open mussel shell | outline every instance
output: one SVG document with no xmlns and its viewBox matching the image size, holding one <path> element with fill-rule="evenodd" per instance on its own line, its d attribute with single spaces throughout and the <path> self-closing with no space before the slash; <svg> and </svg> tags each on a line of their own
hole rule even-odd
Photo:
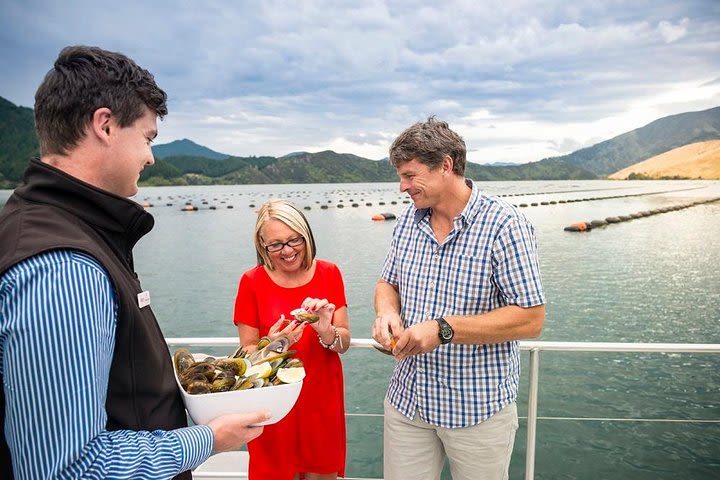
<svg viewBox="0 0 720 480">
<path fill-rule="evenodd" d="M 278 358 L 278 355 L 283 354 L 288 351 L 288 349 L 291 343 L 290 339 L 286 335 L 282 335 L 277 338 L 263 347 L 250 354 L 246 358 L 254 365 L 267 361 L 271 361 Z"/>
<path fill-rule="evenodd" d="M 254 388 L 255 382 L 258 378 L 257 375 L 251 375 L 248 377 L 242 377 L 238 378 L 235 384 L 231 390 L 243 390 L 247 389 Z"/>
<path fill-rule="evenodd" d="M 304 366 L 301 360 L 297 358 L 291 358 L 286 361 L 284 365 L 281 366 L 284 368 L 293 368 L 302 367 Z"/>
<path fill-rule="evenodd" d="M 215 363 L 216 367 L 222 369 L 229 369 L 233 371 L 235 375 L 240 376 L 244 375 L 244 374 L 247 369 L 250 362 L 242 358 L 220 358 Z"/>
<path fill-rule="evenodd" d="M 308 311 L 303 308 L 297 308 L 289 313 L 297 320 L 301 322 L 311 323 L 315 323 L 319 320 L 319 316 L 317 313 Z"/>
</svg>

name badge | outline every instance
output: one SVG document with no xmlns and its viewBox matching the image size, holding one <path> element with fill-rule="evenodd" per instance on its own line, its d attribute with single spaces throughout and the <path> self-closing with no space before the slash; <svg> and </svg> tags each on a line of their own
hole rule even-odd
<svg viewBox="0 0 720 480">
<path fill-rule="evenodd" d="M 150 294 L 149 291 L 143 291 L 137 295 L 139 308 L 142 308 L 151 304 Z"/>
</svg>

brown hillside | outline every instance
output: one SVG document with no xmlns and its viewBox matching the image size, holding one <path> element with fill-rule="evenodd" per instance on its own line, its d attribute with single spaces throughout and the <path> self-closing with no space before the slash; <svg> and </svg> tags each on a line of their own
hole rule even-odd
<svg viewBox="0 0 720 480">
<path fill-rule="evenodd" d="M 627 179 L 630 174 L 636 174 L 655 179 L 672 177 L 698 179 L 720 179 L 720 140 L 713 140 L 685 145 L 648 159 L 630 166 L 608 176 L 609 179 Z"/>
</svg>

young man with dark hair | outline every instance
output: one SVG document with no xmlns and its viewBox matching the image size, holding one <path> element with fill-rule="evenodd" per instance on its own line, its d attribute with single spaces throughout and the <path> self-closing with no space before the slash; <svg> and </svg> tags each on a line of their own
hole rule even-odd
<svg viewBox="0 0 720 480">
<path fill-rule="evenodd" d="M 157 134 L 157 120 L 167 113 L 165 92 L 157 86 L 152 75 L 124 55 L 93 47 L 75 46 L 64 48 L 35 94 L 35 117 L 42 158 L 31 160 L 21 184 L 0 213 L 0 414 L 0 478 L 32 479 L 61 478 L 131 478 L 136 479 L 191 478 L 190 471 L 208 458 L 212 451 L 233 450 L 262 433 L 262 427 L 249 426 L 270 418 L 266 412 L 218 417 L 207 425 L 189 427 L 167 346 L 134 268 L 132 250 L 137 241 L 154 227 L 153 216 L 127 197 L 136 194 L 140 172 L 154 161 L 150 145 Z"/>
</svg>

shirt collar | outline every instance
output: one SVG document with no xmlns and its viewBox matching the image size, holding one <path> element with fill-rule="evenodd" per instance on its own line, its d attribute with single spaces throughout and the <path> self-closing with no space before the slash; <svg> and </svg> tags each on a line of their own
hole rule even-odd
<svg viewBox="0 0 720 480">
<path fill-rule="evenodd" d="M 480 189 L 476 187 L 471 179 L 466 178 L 465 181 L 466 185 L 471 188 L 471 194 L 469 199 L 465 206 L 458 216 L 455 217 L 455 221 L 460 220 L 461 224 L 466 224 L 472 220 L 478 213 L 483 202 L 482 197 L 480 193 Z M 431 208 L 416 209 L 414 213 L 414 223 L 418 224 L 431 213 Z"/>
</svg>

